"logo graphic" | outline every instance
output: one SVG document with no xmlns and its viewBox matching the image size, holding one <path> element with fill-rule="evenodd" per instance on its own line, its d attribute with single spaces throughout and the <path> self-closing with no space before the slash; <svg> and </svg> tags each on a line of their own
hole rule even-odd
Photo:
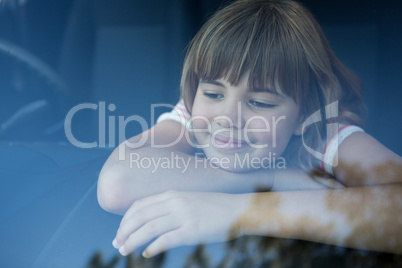
<svg viewBox="0 0 402 268">
<path fill-rule="evenodd" d="M 326 127 L 326 134 L 327 148 L 330 148 L 335 151 L 335 152 L 326 152 L 322 153 L 321 151 L 314 150 L 305 143 L 303 135 L 302 134 L 302 139 L 303 145 L 309 153 L 324 163 L 324 165 L 332 167 L 338 165 L 338 157 L 335 153 L 339 144 L 338 129 L 339 131 L 339 124 L 337 121 L 334 123 L 328 123 Z M 325 116 L 326 120 L 333 118 L 337 118 L 339 114 L 338 105 L 338 100 L 325 107 Z M 302 133 L 304 133 L 306 127 L 315 123 L 322 121 L 321 110 L 318 110 L 306 119 L 302 127 Z"/>
</svg>

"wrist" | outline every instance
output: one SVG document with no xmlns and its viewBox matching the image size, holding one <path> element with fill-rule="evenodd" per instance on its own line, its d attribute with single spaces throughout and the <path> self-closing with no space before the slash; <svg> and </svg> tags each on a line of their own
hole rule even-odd
<svg viewBox="0 0 402 268">
<path fill-rule="evenodd" d="M 233 222 L 228 234 L 227 241 L 238 238 L 244 235 L 251 235 L 255 234 L 251 231 L 253 223 L 253 219 L 248 217 L 253 213 L 249 210 L 254 207 L 254 202 L 258 194 L 252 193 L 248 193 L 244 194 L 234 194 L 232 195 L 234 199 L 230 202 L 235 205 L 237 212 L 237 216 L 235 221 Z"/>
</svg>

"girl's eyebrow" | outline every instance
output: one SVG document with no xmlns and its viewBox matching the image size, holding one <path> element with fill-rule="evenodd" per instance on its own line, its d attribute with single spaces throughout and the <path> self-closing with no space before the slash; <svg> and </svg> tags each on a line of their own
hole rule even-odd
<svg viewBox="0 0 402 268">
<path fill-rule="evenodd" d="M 252 88 L 251 90 L 252 92 L 263 93 L 267 93 L 272 94 L 279 97 L 283 97 L 283 95 L 282 95 L 276 91 L 268 87 L 266 88 Z M 200 80 L 199 84 L 210 84 L 225 88 L 226 86 L 222 83 L 218 81 L 214 80 Z"/>
<path fill-rule="evenodd" d="M 200 80 L 200 84 L 210 84 L 222 87 L 224 87 L 226 86 L 222 83 L 215 80 Z"/>
<path fill-rule="evenodd" d="M 275 95 L 280 97 L 284 97 L 281 94 L 274 90 L 270 88 L 252 88 L 251 92 L 263 93 L 267 93 Z"/>
</svg>

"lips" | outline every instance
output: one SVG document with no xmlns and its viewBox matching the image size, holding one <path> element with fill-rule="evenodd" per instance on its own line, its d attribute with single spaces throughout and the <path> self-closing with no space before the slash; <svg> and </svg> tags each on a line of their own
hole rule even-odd
<svg viewBox="0 0 402 268">
<path fill-rule="evenodd" d="M 216 134 L 211 136 L 212 143 L 214 146 L 215 144 L 217 148 L 227 150 L 233 150 L 240 149 L 247 145 L 246 141 L 236 138 L 232 138 L 228 136 L 220 134 Z"/>
</svg>

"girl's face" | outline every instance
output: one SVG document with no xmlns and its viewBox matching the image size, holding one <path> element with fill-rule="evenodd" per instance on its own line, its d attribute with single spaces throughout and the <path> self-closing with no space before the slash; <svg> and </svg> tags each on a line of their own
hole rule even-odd
<svg viewBox="0 0 402 268">
<path fill-rule="evenodd" d="M 231 85 L 226 79 L 210 80 L 200 80 L 192 110 L 192 130 L 199 146 L 203 149 L 208 159 L 214 164 L 226 170 L 235 172 L 248 171 L 264 167 L 272 167 L 274 158 L 278 159 L 285 149 L 293 135 L 301 135 L 301 117 L 299 113 L 300 108 L 291 98 L 268 88 L 258 89 L 252 89 L 248 87 L 248 75 L 244 75 L 237 86 Z"/>
</svg>

